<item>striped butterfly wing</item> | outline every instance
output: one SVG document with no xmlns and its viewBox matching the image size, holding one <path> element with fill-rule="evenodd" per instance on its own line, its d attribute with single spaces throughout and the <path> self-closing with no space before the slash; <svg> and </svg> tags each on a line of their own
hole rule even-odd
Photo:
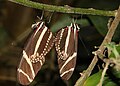
<svg viewBox="0 0 120 86">
<path fill-rule="evenodd" d="M 41 67 L 44 63 L 45 62 L 45 58 L 46 54 L 50 51 L 53 46 L 54 42 L 54 37 L 51 31 L 45 26 L 44 22 L 38 22 L 37 25 L 35 32 L 34 31 L 30 38 L 28 42 L 23 51 L 22 59 L 21 60 L 19 66 L 17 70 L 17 76 L 19 83 L 23 85 L 27 85 L 31 83 L 40 69 L 41 69 Z"/>
<path fill-rule="evenodd" d="M 72 25 L 64 28 L 63 28 L 60 30 L 58 32 L 55 39 L 55 45 L 58 56 L 58 60 L 59 70 L 60 76 L 61 76 L 63 80 L 68 80 L 71 76 L 72 75 L 76 64 L 77 51 L 78 35 L 77 33 L 78 29 L 77 31 L 78 26 L 74 24 L 70 24 Z"/>
</svg>

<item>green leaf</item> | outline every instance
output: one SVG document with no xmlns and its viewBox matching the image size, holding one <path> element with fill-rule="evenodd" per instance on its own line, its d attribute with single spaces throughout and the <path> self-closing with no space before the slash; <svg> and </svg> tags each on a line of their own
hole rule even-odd
<svg viewBox="0 0 120 86">
<path fill-rule="evenodd" d="M 110 44 L 106 44 L 107 49 L 108 47 L 109 54 L 109 58 L 118 58 L 120 55 L 120 45 L 116 45 L 115 43 L 108 43 Z"/>
<path fill-rule="evenodd" d="M 116 83 L 115 83 L 110 79 L 108 78 L 110 77 L 104 77 L 104 79 L 103 86 L 117 86 Z"/>
<path fill-rule="evenodd" d="M 83 86 L 97 86 L 97 85 L 99 82 L 101 78 L 102 72 L 102 70 L 100 70 L 100 71 L 90 76 L 85 82 Z"/>
<path fill-rule="evenodd" d="M 108 82 L 104 85 L 102 86 L 117 86 L 114 82 L 110 81 L 111 82 Z"/>
<path fill-rule="evenodd" d="M 117 71 L 114 67 L 112 70 L 113 75 L 117 78 L 119 78 L 119 83 L 120 81 L 120 71 Z"/>
<path fill-rule="evenodd" d="M 58 21 L 52 26 L 51 27 L 51 31 L 54 32 L 55 32 L 64 27 L 68 25 L 71 25 L 69 24 L 73 21 L 69 19 L 71 18 L 67 15 L 65 15 L 63 16 L 58 20 L 60 21 Z"/>
<path fill-rule="evenodd" d="M 103 86 L 118 86 L 116 84 L 112 82 L 109 82 L 105 85 Z"/>
<path fill-rule="evenodd" d="M 58 31 L 60 29 L 66 27 L 64 26 L 68 26 L 73 22 L 74 23 L 73 19 L 75 18 L 72 18 L 68 15 L 63 15 L 65 16 L 60 16 L 62 17 L 58 20 L 60 21 L 58 21 L 52 26 L 51 27 L 51 31 L 54 32 Z M 75 23 L 79 24 L 84 27 L 85 26 L 86 26 L 90 25 L 89 21 L 86 19 L 80 19 L 76 21 L 75 19 Z"/>
<path fill-rule="evenodd" d="M 91 25 L 90 24 L 88 20 L 86 19 L 80 19 L 76 21 L 76 23 L 81 25 L 83 27 Z"/>
<path fill-rule="evenodd" d="M 88 16 L 92 22 L 93 24 L 101 35 L 104 36 L 105 36 L 108 30 L 107 28 L 108 18 L 107 17 L 95 16 Z"/>
<path fill-rule="evenodd" d="M 112 67 L 119 72 L 120 72 L 120 45 L 116 45 L 115 43 L 108 43 L 110 44 L 106 44 L 107 49 L 108 47 L 108 52 L 109 56 L 108 56 L 110 59 L 115 65 Z"/>
<path fill-rule="evenodd" d="M 117 27 L 117 28 L 115 32 L 112 40 L 116 41 L 120 41 L 120 23 Z"/>
</svg>

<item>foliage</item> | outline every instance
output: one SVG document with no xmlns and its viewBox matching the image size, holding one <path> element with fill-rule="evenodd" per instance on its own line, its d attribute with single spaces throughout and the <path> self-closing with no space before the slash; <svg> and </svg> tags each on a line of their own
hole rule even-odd
<svg viewBox="0 0 120 86">
<path fill-rule="evenodd" d="M 85 82 L 83 86 L 97 86 L 97 85 L 99 82 L 102 74 L 102 70 L 100 70 L 100 71 L 90 76 Z"/>
</svg>

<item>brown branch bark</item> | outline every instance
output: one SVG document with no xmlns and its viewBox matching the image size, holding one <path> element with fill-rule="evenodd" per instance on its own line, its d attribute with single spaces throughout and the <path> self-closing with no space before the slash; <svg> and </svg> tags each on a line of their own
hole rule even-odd
<svg viewBox="0 0 120 86">
<path fill-rule="evenodd" d="M 105 48 L 104 45 L 111 42 L 113 36 L 118 25 L 120 21 L 120 6 L 116 13 L 116 15 L 111 25 L 108 29 L 109 29 L 102 43 L 99 48 L 95 53 L 95 55 L 91 63 L 85 72 L 82 76 L 81 78 L 80 76 L 80 80 L 79 78 L 75 85 L 76 86 L 83 86 L 83 85 L 86 80 L 90 75 L 98 60 L 97 56 L 98 56 L 102 59 L 101 55 L 102 56 L 103 56 L 103 52 Z"/>
</svg>

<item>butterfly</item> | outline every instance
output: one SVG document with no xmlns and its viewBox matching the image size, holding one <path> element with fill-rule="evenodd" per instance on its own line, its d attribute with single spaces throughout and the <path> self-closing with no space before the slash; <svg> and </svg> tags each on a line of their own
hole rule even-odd
<svg viewBox="0 0 120 86">
<path fill-rule="evenodd" d="M 56 34 L 56 36 L 52 35 L 54 34 L 48 29 L 48 27 L 44 25 L 46 24 L 45 23 L 41 21 L 34 24 L 33 23 L 32 28 L 34 28 L 34 31 L 25 47 L 24 47 L 22 55 L 22 58 L 20 62 L 19 66 L 17 70 L 17 78 L 20 84 L 25 85 L 29 85 L 34 79 L 36 75 L 41 68 L 45 61 L 45 57 L 47 53 L 51 50 L 54 44 L 57 52 L 58 62 L 60 77 L 64 80 L 68 80 L 72 75 L 75 68 L 77 55 L 77 51 L 78 37 L 78 32 L 80 28 L 79 28 L 77 24 L 73 23 L 72 22 L 70 26 L 67 26 L 59 30 Z"/>
<path fill-rule="evenodd" d="M 71 22 L 71 25 L 63 28 L 58 31 L 56 35 L 55 42 L 55 46 L 58 56 L 57 55 L 58 59 L 58 62 L 60 77 L 62 77 L 63 80 L 68 80 L 71 76 L 72 75 L 75 68 L 77 55 L 77 51 L 78 39 L 78 32 L 80 28 L 79 28 L 77 24 L 73 23 L 73 25 Z"/>
<path fill-rule="evenodd" d="M 45 61 L 45 58 L 46 54 L 50 51 L 54 44 L 54 38 L 56 37 L 54 37 L 52 32 L 47 28 L 49 27 L 46 27 L 44 22 L 40 21 L 42 22 L 38 22 L 31 27 L 34 28 L 34 32 L 33 33 L 29 39 L 28 43 L 26 45 L 23 50 L 22 57 L 21 61 L 20 62 L 19 66 L 17 70 L 17 78 L 20 84 L 25 85 L 27 85 L 31 83 L 34 79 L 36 75 L 41 68 Z"/>
</svg>

